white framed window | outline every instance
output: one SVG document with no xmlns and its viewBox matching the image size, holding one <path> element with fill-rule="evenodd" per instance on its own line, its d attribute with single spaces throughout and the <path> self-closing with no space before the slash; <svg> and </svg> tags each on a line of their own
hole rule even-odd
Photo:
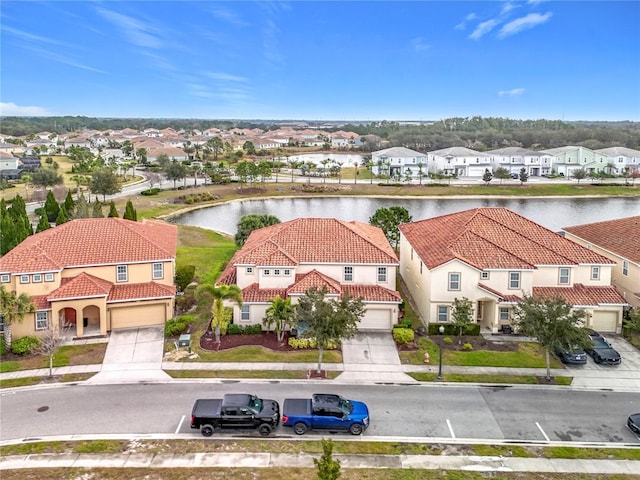
<svg viewBox="0 0 640 480">
<path fill-rule="evenodd" d="M 520 272 L 509 272 L 509 289 L 519 289 L 520 287 Z"/>
<path fill-rule="evenodd" d="M 10 275 L 8 274 L 4 274 L 0 275 L 0 282 L 3 283 L 8 283 L 10 280 Z"/>
<path fill-rule="evenodd" d="M 271 274 L 271 273 L 270 269 L 264 269 L 264 276 L 270 276 Z"/>
<path fill-rule="evenodd" d="M 598 266 L 593 266 L 591 269 L 591 280 L 599 280 L 600 278 L 600 267 Z"/>
<path fill-rule="evenodd" d="M 246 274 L 251 275 L 253 275 L 254 271 L 253 267 L 246 267 Z"/>
<path fill-rule="evenodd" d="M 21 275 L 20 278 L 20 283 L 22 284 L 26 284 L 30 283 L 30 279 L 29 275 Z"/>
<path fill-rule="evenodd" d="M 116 276 L 117 282 L 127 282 L 128 280 L 128 269 L 127 265 L 118 265 L 116 268 Z"/>
<path fill-rule="evenodd" d="M 280 269 L 274 269 L 274 273 L 273 271 L 274 276 L 280 276 L 281 272 L 280 274 Z"/>
<path fill-rule="evenodd" d="M 447 306 L 441 305 L 437 307 L 437 318 L 439 323 L 445 323 L 449 321 L 449 307 Z"/>
<path fill-rule="evenodd" d="M 163 263 L 154 263 L 152 269 L 153 267 L 152 277 L 154 280 L 157 279 L 162 279 L 164 278 L 164 274 Z"/>
<path fill-rule="evenodd" d="M 483 280 L 487 280 L 491 277 L 490 276 L 489 272 L 485 271 L 482 271 L 481 274 L 481 279 Z"/>
<path fill-rule="evenodd" d="M 502 321 L 509 321 L 510 319 L 510 309 L 506 307 L 500 307 L 499 310 L 499 320 Z"/>
<path fill-rule="evenodd" d="M 241 308 L 241 321 L 249 321 L 250 319 L 250 306 L 246 304 L 243 304 Z"/>
<path fill-rule="evenodd" d="M 424 273 L 423 272 L 423 264 L 421 260 L 420 262 L 420 274 Z"/>
<path fill-rule="evenodd" d="M 42 274 L 34 274 L 32 278 L 32 282 L 35 283 L 41 283 L 42 281 Z"/>
<path fill-rule="evenodd" d="M 48 328 L 48 312 L 46 311 L 37 311 L 35 317 L 35 324 L 36 330 L 43 330 Z"/>
<path fill-rule="evenodd" d="M 284 269 L 284 276 L 291 276 L 291 270 L 289 269 Z"/>
<path fill-rule="evenodd" d="M 559 284 L 564 285 L 566 285 L 570 283 L 570 269 L 568 268 L 563 267 L 559 268 Z"/>
<path fill-rule="evenodd" d="M 387 281 L 387 268 L 385 267 L 378 267 L 377 272 L 377 280 L 379 283 L 383 283 Z"/>
<path fill-rule="evenodd" d="M 460 288 L 460 284 L 461 274 L 456 272 L 451 272 L 450 274 L 449 272 L 448 290 L 459 291 L 461 287 Z"/>
<path fill-rule="evenodd" d="M 629 263 L 627 260 L 623 260 L 622 267 L 622 275 L 627 276 L 628 276 L 629 270 Z"/>
<path fill-rule="evenodd" d="M 353 280 L 353 267 L 349 266 L 345 266 L 344 268 L 343 275 L 343 281 L 346 282 L 352 282 Z"/>
<path fill-rule="evenodd" d="M 45 273 L 44 280 L 45 278 L 45 282 L 53 282 L 54 280 L 54 274 L 52 273 Z"/>
<path fill-rule="evenodd" d="M 0 315 L 0 332 L 3 333 L 4 333 L 4 319 L 3 315 Z"/>
</svg>

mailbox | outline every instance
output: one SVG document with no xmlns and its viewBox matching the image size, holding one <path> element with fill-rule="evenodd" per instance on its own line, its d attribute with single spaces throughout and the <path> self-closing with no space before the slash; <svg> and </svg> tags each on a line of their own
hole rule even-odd
<svg viewBox="0 0 640 480">
<path fill-rule="evenodd" d="M 181 347 L 190 348 L 190 334 L 181 334 L 178 341 L 178 346 Z"/>
</svg>

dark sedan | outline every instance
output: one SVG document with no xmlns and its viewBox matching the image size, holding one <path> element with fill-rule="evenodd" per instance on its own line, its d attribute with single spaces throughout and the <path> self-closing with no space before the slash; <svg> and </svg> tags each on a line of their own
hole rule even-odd
<svg viewBox="0 0 640 480">
<path fill-rule="evenodd" d="M 635 433 L 639 435 L 640 435 L 640 413 L 636 413 L 629 416 L 627 421 L 627 425 L 629 428 L 631 430 Z"/>
<path fill-rule="evenodd" d="M 598 364 L 617 365 L 621 363 L 621 356 L 609 343 L 602 335 L 594 331 L 590 331 L 589 336 L 594 346 L 587 348 L 586 352 L 593 358 L 594 362 Z"/>
<path fill-rule="evenodd" d="M 582 349 L 576 347 L 571 350 L 561 350 L 556 353 L 558 357 L 563 363 L 568 364 L 586 364 L 587 360 L 587 356 L 586 352 Z"/>
</svg>

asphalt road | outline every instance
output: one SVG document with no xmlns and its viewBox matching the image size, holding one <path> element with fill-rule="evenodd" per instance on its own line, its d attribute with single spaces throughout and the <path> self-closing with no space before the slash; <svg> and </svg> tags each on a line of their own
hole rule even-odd
<svg viewBox="0 0 640 480">
<path fill-rule="evenodd" d="M 91 386 L 79 385 L 3 390 L 0 397 L 0 440 L 79 434 L 160 434 L 191 438 L 201 438 L 199 433 L 189 427 L 191 407 L 196 398 L 214 398 L 227 393 L 252 393 L 281 402 L 287 397 L 305 397 L 315 392 L 339 393 L 346 397 L 366 402 L 370 408 L 371 425 L 364 436 L 452 440 L 468 439 L 531 442 L 562 441 L 600 443 L 639 443 L 640 439 L 625 427 L 627 415 L 640 411 L 640 399 L 637 393 L 630 393 L 525 387 L 441 385 L 437 386 L 410 385 L 332 386 L 294 382 L 265 381 L 243 382 L 208 381 L 204 382 L 173 382 L 168 384 L 110 385 Z M 295 436 L 288 428 L 279 427 L 275 435 L 282 438 Z"/>
</svg>

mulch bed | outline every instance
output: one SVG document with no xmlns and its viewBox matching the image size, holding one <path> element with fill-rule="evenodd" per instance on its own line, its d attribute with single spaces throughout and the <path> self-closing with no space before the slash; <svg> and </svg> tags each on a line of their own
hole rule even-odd
<svg viewBox="0 0 640 480">
<path fill-rule="evenodd" d="M 499 337 L 494 340 L 489 340 L 482 336 L 462 336 L 459 343 L 459 337 L 455 336 L 449 336 L 453 343 L 446 343 L 441 340 L 447 336 L 441 336 L 436 335 L 429 338 L 435 343 L 443 346 L 444 350 L 459 351 L 463 351 L 466 343 L 471 344 L 473 350 L 484 350 L 501 352 L 518 351 L 518 343 L 511 341 L 501 341 Z M 420 349 L 416 340 L 406 345 L 397 344 L 398 351 L 414 351 Z"/>
<path fill-rule="evenodd" d="M 288 345 L 289 334 L 286 332 L 282 343 L 279 342 L 275 333 L 271 332 L 259 334 L 236 334 L 230 335 L 228 334 L 220 336 L 220 344 L 216 341 L 214 333 L 209 330 L 200 338 L 200 347 L 205 350 L 214 351 L 231 349 L 236 347 L 252 345 L 253 346 L 260 346 L 275 351 L 291 351 L 296 350 Z"/>
</svg>

